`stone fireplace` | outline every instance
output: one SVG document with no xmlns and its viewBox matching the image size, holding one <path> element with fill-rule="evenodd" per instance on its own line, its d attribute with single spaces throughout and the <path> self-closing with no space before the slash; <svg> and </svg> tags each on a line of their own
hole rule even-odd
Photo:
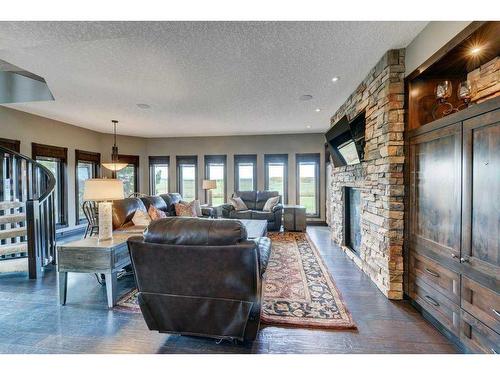
<svg viewBox="0 0 500 375">
<path fill-rule="evenodd" d="M 404 67 L 405 50 L 389 50 L 371 71 L 355 91 L 331 118 L 331 126 L 345 115 L 352 120 L 364 110 L 366 119 L 365 142 L 365 158 L 360 164 L 329 168 L 327 205 L 328 221 L 332 231 L 332 238 L 373 281 L 388 298 L 400 300 L 403 296 L 403 245 L 404 185 L 403 176 L 404 154 Z M 359 249 L 352 249 L 352 232 L 346 237 L 346 225 L 353 225 L 346 216 L 346 204 L 352 203 L 352 192 L 355 188 L 359 193 L 360 242 Z"/>
</svg>

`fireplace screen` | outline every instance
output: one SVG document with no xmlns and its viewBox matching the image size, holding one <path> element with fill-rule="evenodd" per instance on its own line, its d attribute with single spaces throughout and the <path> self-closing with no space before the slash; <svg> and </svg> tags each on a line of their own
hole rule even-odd
<svg viewBox="0 0 500 375">
<path fill-rule="evenodd" d="M 349 187 L 345 187 L 345 203 L 344 207 L 345 213 L 345 220 L 344 231 L 345 245 L 359 255 L 361 243 L 361 214 L 360 210 L 361 202 L 360 191 L 361 190 Z"/>
</svg>

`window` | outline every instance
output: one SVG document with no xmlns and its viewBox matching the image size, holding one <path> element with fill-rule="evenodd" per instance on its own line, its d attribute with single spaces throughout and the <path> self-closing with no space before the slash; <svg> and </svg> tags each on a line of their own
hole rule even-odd
<svg viewBox="0 0 500 375">
<path fill-rule="evenodd" d="M 124 193 L 125 197 L 129 197 L 134 193 L 139 192 L 138 174 L 139 164 L 139 156 L 133 155 L 118 155 L 119 161 L 120 162 L 129 164 L 126 167 L 116 172 L 116 178 L 122 180 L 124 185 Z"/>
<path fill-rule="evenodd" d="M 198 176 L 197 171 L 197 156 L 177 156 L 177 183 L 179 192 L 185 201 L 191 201 L 197 198 L 198 188 L 197 180 Z"/>
<path fill-rule="evenodd" d="M 155 195 L 164 194 L 169 192 L 169 156 L 149 156 L 150 176 L 150 194 Z"/>
<path fill-rule="evenodd" d="M 288 200 L 287 197 L 287 176 L 288 154 L 282 154 L 280 155 L 265 155 L 264 164 L 265 162 L 265 190 L 278 191 L 282 197 L 282 201 L 286 204 Z"/>
<path fill-rule="evenodd" d="M 67 177 L 66 173 L 67 159 L 67 148 L 40 144 L 32 143 L 32 158 L 37 161 L 51 171 L 55 178 L 56 182 L 54 194 L 55 217 L 56 227 L 66 226 L 68 224 L 67 219 Z"/>
<path fill-rule="evenodd" d="M 257 170 L 256 166 L 257 162 L 257 155 L 234 155 L 235 175 L 235 191 L 252 191 L 257 190 Z"/>
<path fill-rule="evenodd" d="M 320 188 L 319 179 L 320 154 L 296 154 L 296 163 L 297 169 L 296 173 L 297 189 L 297 203 L 305 207 L 306 209 L 306 215 L 314 217 L 319 217 L 320 214 L 319 209 L 319 186 Z"/>
<path fill-rule="evenodd" d="M 100 154 L 97 153 L 79 150 L 75 150 L 75 181 L 76 223 L 77 224 L 85 221 L 85 216 L 82 207 L 83 202 L 84 184 L 85 180 L 98 177 L 100 170 Z"/>
<path fill-rule="evenodd" d="M 205 201 L 215 206 L 225 203 L 226 199 L 226 155 L 218 155 L 216 156 L 205 156 L 205 178 L 209 180 L 216 180 L 216 188 L 211 191 L 212 198 L 210 202 L 208 202 L 208 195 Z M 207 195 L 210 194 L 207 191 Z"/>
</svg>

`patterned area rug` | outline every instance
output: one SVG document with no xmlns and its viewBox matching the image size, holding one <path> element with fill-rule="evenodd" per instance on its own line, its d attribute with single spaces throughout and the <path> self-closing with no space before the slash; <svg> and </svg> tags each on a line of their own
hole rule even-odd
<svg viewBox="0 0 500 375">
<path fill-rule="evenodd" d="M 332 278 L 323 262 L 317 249 L 306 233 L 290 232 L 268 234 L 273 243 L 271 255 L 267 269 L 264 275 L 263 288 L 263 303 L 261 315 L 261 320 L 264 324 L 293 326 L 305 328 L 350 329 L 356 327 Z M 121 310 L 141 313 L 137 300 L 137 290 L 133 290 L 120 299 L 116 308 Z"/>
<path fill-rule="evenodd" d="M 314 244 L 306 233 L 290 232 L 283 233 L 269 233 L 273 246 L 267 270 L 264 275 L 263 292 L 263 304 L 261 316 L 262 322 L 273 325 L 287 325 L 300 327 L 338 329 L 348 329 L 356 327 L 335 284 Z"/>
</svg>

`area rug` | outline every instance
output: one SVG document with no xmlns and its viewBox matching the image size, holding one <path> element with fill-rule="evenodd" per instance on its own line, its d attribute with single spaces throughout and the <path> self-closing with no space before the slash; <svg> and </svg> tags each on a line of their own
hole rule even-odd
<svg viewBox="0 0 500 375">
<path fill-rule="evenodd" d="M 312 241 L 306 233 L 294 232 L 286 232 L 282 233 L 269 233 L 273 246 L 268 266 L 264 275 L 263 290 L 263 303 L 261 315 L 261 322 L 272 325 L 285 325 L 308 328 L 351 329 L 356 327 L 334 282 L 323 261 L 319 252 Z"/>
<path fill-rule="evenodd" d="M 261 316 L 262 323 L 269 325 L 283 325 L 307 328 L 338 329 L 352 329 L 356 327 L 335 284 L 322 259 L 319 252 L 307 234 L 298 232 L 268 233 L 272 241 L 272 253 L 263 279 L 263 300 Z M 132 290 L 120 299 L 116 308 L 123 311 L 140 312 L 137 300 L 137 290 Z"/>
</svg>

